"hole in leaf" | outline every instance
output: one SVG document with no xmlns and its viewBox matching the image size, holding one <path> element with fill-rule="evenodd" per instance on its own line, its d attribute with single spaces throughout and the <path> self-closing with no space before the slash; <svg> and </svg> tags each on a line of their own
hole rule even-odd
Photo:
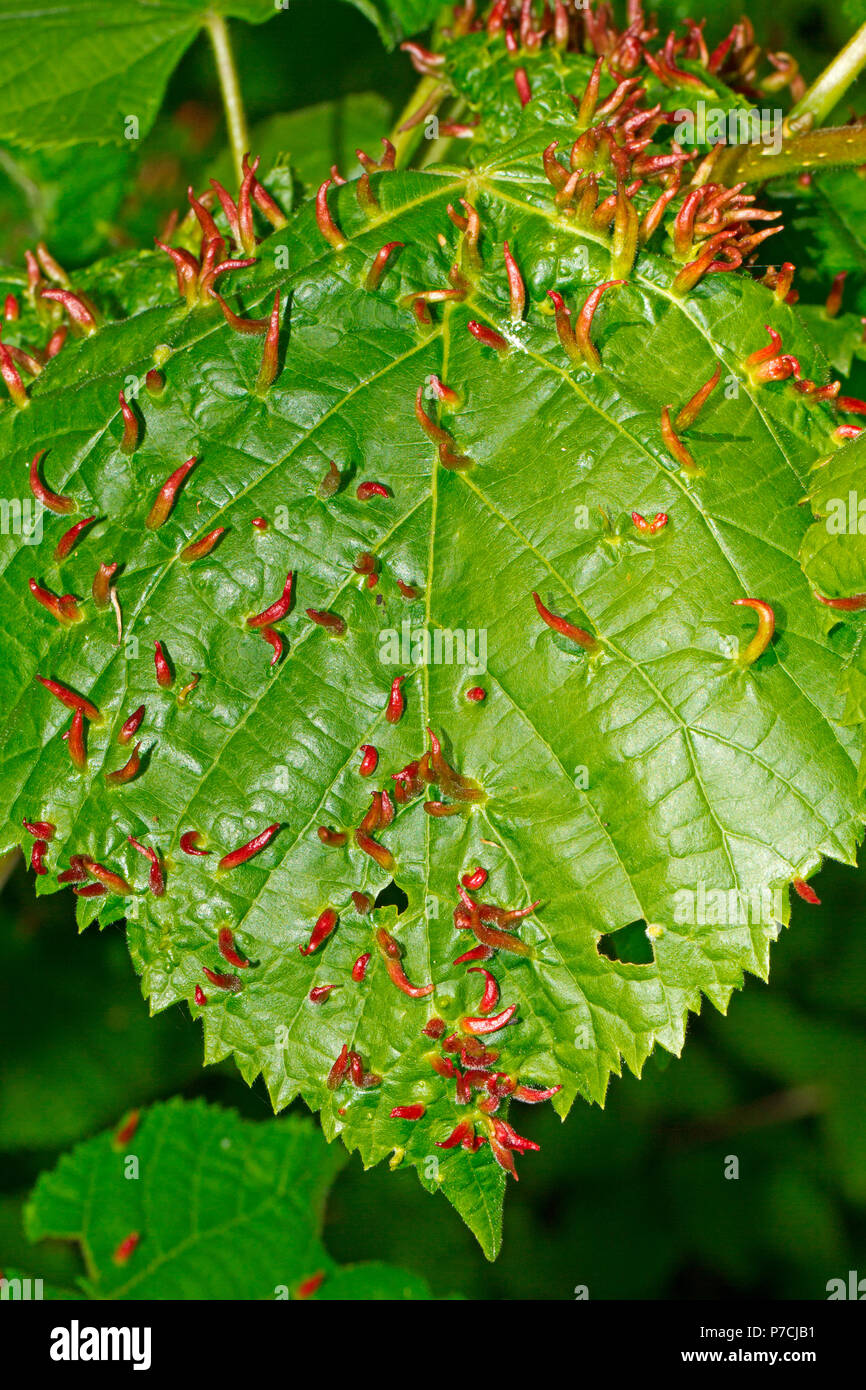
<svg viewBox="0 0 866 1390">
<path fill-rule="evenodd" d="M 609 934 L 603 934 L 597 944 L 598 953 L 613 961 L 638 965 L 652 964 L 654 959 L 651 942 L 646 935 L 647 923 L 644 919 L 640 919 Z"/>
<path fill-rule="evenodd" d="M 398 915 L 402 914 L 408 906 L 409 899 L 404 890 L 393 880 L 382 889 L 375 899 L 374 908 L 379 908 L 392 905 L 396 906 Z"/>
</svg>

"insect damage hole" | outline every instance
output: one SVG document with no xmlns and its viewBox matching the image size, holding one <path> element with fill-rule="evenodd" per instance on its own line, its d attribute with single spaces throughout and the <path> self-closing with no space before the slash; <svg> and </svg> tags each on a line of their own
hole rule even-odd
<svg viewBox="0 0 866 1390">
<path fill-rule="evenodd" d="M 409 903 L 408 895 L 392 879 L 387 886 L 380 891 L 375 900 L 374 909 L 389 906 L 396 906 L 398 916 L 403 914 Z"/>
<path fill-rule="evenodd" d="M 599 954 L 615 962 L 637 965 L 648 965 L 654 962 L 652 944 L 646 933 L 648 924 L 644 919 L 639 919 L 611 933 L 603 934 L 596 945 Z"/>
</svg>

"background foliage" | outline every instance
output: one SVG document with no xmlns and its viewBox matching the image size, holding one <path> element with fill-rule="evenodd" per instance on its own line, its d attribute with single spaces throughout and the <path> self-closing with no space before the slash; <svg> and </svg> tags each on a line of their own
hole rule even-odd
<svg viewBox="0 0 866 1390">
<path fill-rule="evenodd" d="M 581 1105 L 569 1115 L 567 1143 L 547 1106 L 521 1116 L 522 1128 L 543 1147 L 522 1164 L 520 1188 L 511 1192 L 503 1255 L 493 1268 L 444 1202 L 432 1203 L 409 1173 L 362 1172 L 356 1156 L 338 1178 L 327 1213 L 326 1244 L 337 1261 L 384 1260 L 424 1274 L 436 1296 L 456 1290 L 469 1297 L 570 1298 L 575 1285 L 588 1284 L 592 1297 L 821 1297 L 827 1280 L 866 1264 L 866 1125 L 859 1099 L 866 1056 L 866 957 L 862 929 L 866 881 L 831 865 L 821 875 L 822 908 L 795 907 L 793 925 L 775 948 L 771 992 L 751 978 L 725 1020 L 709 1012 L 693 1022 L 683 1061 L 657 1052 L 639 1082 L 630 1075 L 612 1085 L 605 1112 Z M 69 901 L 56 898 L 34 901 L 20 869 L 0 898 L 0 934 L 6 953 L 0 991 L 4 1062 L 0 1115 L 0 1267 L 18 1266 L 69 1285 L 80 1268 L 74 1247 L 48 1241 L 33 1249 L 22 1234 L 23 1203 L 37 1177 L 70 1145 L 114 1123 L 129 1106 L 176 1094 L 218 1100 L 254 1120 L 267 1120 L 271 1109 L 262 1089 L 249 1092 L 230 1062 L 201 1073 L 199 1032 L 182 1009 L 148 1020 L 118 927 L 76 938 Z M 75 189 L 69 183 L 68 153 L 0 147 L 0 260 L 13 261 L 40 235 L 70 267 L 114 247 L 146 243 L 187 187 L 225 168 L 224 134 L 211 52 L 203 36 L 193 40 L 172 79 L 152 131 L 134 147 L 99 145 L 77 159 Z M 292 0 L 290 24 L 237 28 L 236 47 L 256 148 L 268 161 L 289 153 L 305 184 L 335 160 L 348 173 L 355 144 L 372 146 L 415 85 L 404 58 L 387 53 L 363 15 L 335 0 Z M 797 53 L 809 78 L 850 33 L 850 21 L 831 7 L 782 0 L 754 17 L 761 40 Z M 740 14 L 741 4 L 706 0 L 709 37 L 717 39 Z M 693 11 L 690 0 L 657 6 L 667 22 Z M 740 1181 L 723 1179 L 727 1155 L 740 1158 Z"/>
</svg>

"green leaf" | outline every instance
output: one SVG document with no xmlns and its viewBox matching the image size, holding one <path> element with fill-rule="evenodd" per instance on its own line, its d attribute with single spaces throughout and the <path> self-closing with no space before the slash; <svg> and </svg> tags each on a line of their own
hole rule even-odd
<svg viewBox="0 0 866 1390">
<path fill-rule="evenodd" d="M 429 26 L 443 10 L 442 0 L 348 0 L 376 26 L 387 47 L 392 47 L 401 40 Z"/>
<path fill-rule="evenodd" d="M 260 24 L 278 14 L 271 0 L 219 0 L 206 4 L 199 0 L 129 0 L 120 9 L 106 0 L 63 0 L 35 18 L 21 0 L 0 0 L 0 139 L 28 149 L 98 143 L 120 143 L 146 134 L 156 117 L 169 76 L 211 12 Z M 137 134 L 130 136 L 129 117 L 137 119 Z"/>
<path fill-rule="evenodd" d="M 87 1271 L 79 1281 L 79 1290 L 92 1299 L 177 1299 L 264 1300 L 306 1296 L 327 1299 L 426 1299 L 431 1296 L 424 1280 L 408 1272 L 376 1264 L 340 1268 L 322 1245 L 321 1230 L 327 1194 L 344 1160 L 338 1149 L 327 1146 L 309 1120 L 289 1119 L 263 1124 L 241 1120 L 234 1112 L 201 1102 L 173 1100 L 144 1111 L 132 1136 L 120 1143 L 108 1132 L 77 1146 L 39 1179 L 24 1214 L 30 1240 L 67 1240 L 79 1243 Z M 318 1275 L 324 1276 L 317 1290 L 304 1294 L 303 1284 Z M 121 1248 L 131 1235 L 137 1238 L 130 1253 Z"/>
<path fill-rule="evenodd" d="M 857 438 L 821 461 L 810 477 L 809 501 L 816 520 L 805 536 L 801 550 L 801 561 L 807 577 L 817 592 L 828 598 L 844 600 L 866 592 L 866 439 Z M 837 607 L 830 611 L 834 622 L 846 617 L 845 610 Z"/>
<path fill-rule="evenodd" d="M 483 980 L 453 961 L 477 940 L 458 909 L 457 881 L 480 863 L 490 874 L 478 900 L 520 912 L 517 947 L 487 960 L 514 1019 L 491 1037 L 492 1067 L 530 1087 L 561 1088 L 553 1103 L 563 1116 L 577 1096 L 599 1103 L 624 1064 L 638 1074 L 656 1045 L 678 1054 L 704 996 L 723 1012 L 747 971 L 766 978 L 770 945 L 788 918 L 787 885 L 830 857 L 852 863 L 864 816 L 856 781 L 863 731 L 845 726 L 840 680 L 852 645 L 845 631 L 828 632 L 798 557 L 810 520 L 801 503 L 813 462 L 833 447 L 834 412 L 781 381 L 761 385 L 750 361 L 772 324 L 808 376 L 822 361 L 796 314 L 750 277 L 715 273 L 681 296 L 670 233 L 677 202 L 633 263 L 616 256 L 604 218 L 581 220 L 556 200 L 542 168 L 543 125 L 529 118 L 479 168 L 372 174 L 377 209 L 363 211 L 357 182 L 331 191 L 330 211 L 348 244 L 337 252 L 323 238 L 311 203 L 259 246 L 257 264 L 221 281 L 235 311 L 261 319 L 281 292 L 279 372 L 267 393 L 257 388 L 263 339 L 230 331 L 212 300 L 187 311 L 157 258 L 138 257 L 128 317 L 64 348 L 29 387 L 29 405 L 0 415 L 7 501 L 24 503 L 27 462 L 42 448 L 47 484 L 99 519 L 61 566 L 52 557 L 70 517 L 47 516 L 39 545 L 3 535 L 4 606 L 16 646 L 0 677 L 3 844 L 23 841 L 23 817 L 55 822 L 42 892 L 82 853 L 129 880 L 123 896 L 78 900 L 78 924 L 125 917 L 132 956 L 154 1011 L 184 1001 L 203 1022 L 208 1063 L 233 1055 L 248 1083 L 261 1073 L 277 1110 L 299 1094 L 366 1164 L 403 1161 L 456 1206 L 492 1258 L 499 1246 L 503 1177 L 487 1142 L 476 1153 L 440 1145 L 468 1115 L 482 1140 L 495 1136 L 492 1119 L 430 1064 L 479 1009 Z M 395 863 L 383 868 L 354 841 L 372 796 L 430 748 L 429 725 L 463 783 L 439 764 L 377 837 Z M 561 292 L 575 317 L 591 291 L 613 277 L 590 328 L 599 370 L 568 357 L 557 334 L 548 291 Z M 76 772 L 63 739 L 70 713 L 33 680 L 38 673 L 65 682 L 99 706 L 105 722 L 88 725 L 87 772 Z M 681 467 L 662 437 L 662 410 L 685 404 L 720 363 L 723 378 L 684 438 L 696 466 Z M 164 395 L 137 394 L 142 436 L 131 458 L 120 450 L 119 388 L 132 392 L 156 359 L 167 378 Z M 278 600 L 292 571 L 295 605 L 277 625 L 287 649 L 280 664 L 247 620 Z M 124 720 L 144 703 L 142 772 L 124 787 L 104 782 L 130 755 L 116 740 Z M 83 622 L 64 629 L 28 593 L 28 579 L 82 598 Z M 164 479 L 191 455 L 199 458 L 163 527 L 144 523 Z M 753 665 L 746 665 L 756 614 L 732 604 L 747 597 L 773 606 L 778 636 Z M 123 631 L 87 598 L 97 562 L 114 563 Z M 327 1077 L 346 1047 L 381 1084 L 330 1088 Z M 411 997 L 394 984 L 376 930 L 398 939 L 408 980 L 433 992 Z M 528 290 L 525 320 L 513 321 L 502 252 L 507 240 Z M 541 621 L 532 596 L 597 639 L 592 655 Z M 280 831 L 251 862 L 220 872 L 219 859 L 272 825 Z M 167 893 L 148 892 L 148 867 L 128 836 L 160 851 Z M 212 554 L 187 565 L 179 551 L 217 526 L 228 528 Z M 319 951 L 302 954 L 317 918 L 330 906 L 340 921 Z M 462 197 L 480 215 L 479 247 L 453 223 Z M 156 684 L 154 642 L 163 643 L 177 677 L 171 690 Z M 420 324 L 410 300 L 429 291 L 453 293 Z M 400 242 L 376 290 L 365 287 L 377 251 Z M 392 680 L 402 676 L 406 710 L 395 724 L 385 717 Z M 406 904 L 359 913 L 352 892 L 395 903 L 394 879 Z M 358 776 L 361 744 L 380 749 L 376 777 Z M 637 530 L 632 513 L 670 518 L 653 536 Z M 470 322 L 504 336 L 507 352 L 479 343 Z M 211 857 L 189 858 L 179 840 L 192 830 Z M 310 619 L 308 609 L 344 620 L 342 636 Z M 324 846 L 317 827 L 345 831 L 345 847 Z M 652 183 L 635 194 L 639 218 L 659 193 Z M 224 929 L 249 968 L 226 965 Z M 375 556 L 379 582 L 370 588 L 358 557 Z M 425 799 L 458 807 L 444 819 L 424 813 Z M 358 499 L 359 483 L 382 483 L 389 495 Z M 609 168 L 600 168 L 600 200 L 616 189 Z M 425 1107 L 418 1121 L 391 1117 L 407 1104 Z M 96 267 L 87 294 L 106 312 Z M 434 377 L 456 393 L 439 411 Z M 418 390 L 432 422 L 422 429 L 414 409 Z M 372 956 L 363 982 L 351 976 L 360 955 Z"/>
</svg>

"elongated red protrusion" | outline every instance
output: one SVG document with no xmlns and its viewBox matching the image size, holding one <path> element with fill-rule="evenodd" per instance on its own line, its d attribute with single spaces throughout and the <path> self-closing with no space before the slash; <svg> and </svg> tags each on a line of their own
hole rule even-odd
<svg viewBox="0 0 866 1390">
<path fill-rule="evenodd" d="M 794 878 L 792 881 L 792 886 L 800 898 L 811 905 L 820 905 L 821 901 L 813 889 L 807 882 L 800 878 Z"/>
<path fill-rule="evenodd" d="M 58 874 L 58 883 L 64 884 L 69 883 L 82 883 L 87 877 L 87 873 L 84 867 L 82 855 L 73 855 L 70 859 L 70 867 L 66 870 Z"/>
<path fill-rule="evenodd" d="M 344 635 L 346 630 L 345 620 L 338 615 L 331 612 L 309 608 L 305 610 L 307 615 L 313 623 L 326 629 L 339 636 Z"/>
<path fill-rule="evenodd" d="M 835 276 L 825 304 L 825 311 L 828 317 L 833 318 L 838 314 L 841 308 L 844 285 L 847 277 L 847 271 L 842 271 Z"/>
<path fill-rule="evenodd" d="M 124 425 L 120 448 L 125 454 L 132 454 L 136 449 L 139 438 L 139 420 L 127 402 L 124 392 L 120 390 L 119 399 Z"/>
<path fill-rule="evenodd" d="M 347 843 L 348 835 L 344 832 L 339 832 L 323 825 L 318 827 L 317 832 L 319 839 L 325 846 L 337 848 L 342 847 Z"/>
<path fill-rule="evenodd" d="M 196 984 L 194 991 L 194 1002 L 199 1007 L 204 1007 L 207 1003 L 207 997 L 200 985 Z"/>
<path fill-rule="evenodd" d="M 78 542 L 83 532 L 97 520 L 96 513 L 81 520 L 68 529 L 61 538 L 54 551 L 54 558 L 59 561 L 67 558 Z"/>
<path fill-rule="evenodd" d="M 300 954 L 307 956 L 316 952 L 323 943 L 333 932 L 338 924 L 339 919 L 336 911 L 332 908 L 327 908 L 321 913 L 314 926 L 308 943 L 299 947 Z"/>
<path fill-rule="evenodd" d="M 354 982 L 359 983 L 364 980 L 371 957 L 371 953 L 364 953 L 355 960 L 352 968 L 351 975 Z"/>
<path fill-rule="evenodd" d="M 131 741 L 141 724 L 145 716 L 146 710 L 146 706 L 142 704 L 129 717 L 122 726 L 118 736 L 118 741 L 122 744 L 127 744 Z"/>
<path fill-rule="evenodd" d="M 165 895 L 165 880 L 162 863 L 158 852 L 153 848 L 143 844 L 130 835 L 128 841 L 136 851 L 149 860 L 150 865 L 149 878 L 149 887 L 154 896 L 161 897 Z"/>
<path fill-rule="evenodd" d="M 474 1133 L 473 1126 L 469 1120 L 464 1120 L 459 1123 L 445 1139 L 441 1141 L 436 1141 L 436 1146 L 448 1149 L 456 1147 L 464 1142 L 464 1140 L 471 1139 Z"/>
<path fill-rule="evenodd" d="M 471 890 L 477 890 L 484 886 L 488 878 L 488 874 L 485 868 L 479 866 L 473 872 L 462 875 L 461 881 L 465 888 Z"/>
<path fill-rule="evenodd" d="M 426 1107 L 422 1104 L 409 1104 L 395 1107 L 390 1113 L 390 1118 L 395 1119 L 401 1119 L 411 1121 L 417 1121 L 421 1119 L 426 1112 Z"/>
<path fill-rule="evenodd" d="M 266 847 L 282 827 L 277 823 L 270 826 L 254 837 L 250 841 L 222 857 L 219 862 L 219 870 L 228 871 L 246 862 Z"/>
<path fill-rule="evenodd" d="M 34 838 L 48 842 L 52 841 L 56 832 L 56 827 L 53 823 L 45 821 L 38 821 L 32 822 L 25 819 L 22 823 L 26 831 Z"/>
<path fill-rule="evenodd" d="M 348 1044 L 344 1044 L 328 1075 L 327 1082 L 328 1089 L 335 1090 L 341 1086 L 349 1069 L 349 1053 Z"/>
<path fill-rule="evenodd" d="M 517 1005 L 511 1005 L 495 1015 L 484 1017 L 464 1016 L 460 1022 L 463 1030 L 473 1035 L 487 1035 L 498 1031 L 505 1027 L 512 1019 L 517 1010 Z"/>
<path fill-rule="evenodd" d="M 758 626 L 755 635 L 737 657 L 738 664 L 745 667 L 752 666 L 767 649 L 772 639 L 775 629 L 774 611 L 769 604 L 761 600 L 749 598 L 739 598 L 732 601 L 734 605 L 747 606 L 754 610 L 758 617 Z"/>
<path fill-rule="evenodd" d="M 96 706 L 89 700 L 57 681 L 37 674 L 35 678 L 56 698 L 69 709 L 74 711 L 80 708 L 84 716 L 93 723 L 102 723 L 102 715 Z"/>
<path fill-rule="evenodd" d="M 635 511 L 631 515 L 633 523 L 638 531 L 643 534 L 655 535 L 667 525 L 669 519 L 667 513 L 656 513 L 650 522 L 641 514 Z"/>
<path fill-rule="evenodd" d="M 281 597 L 262 612 L 247 619 L 247 627 L 255 629 L 269 627 L 287 616 L 291 606 L 294 574 L 289 570 Z"/>
<path fill-rule="evenodd" d="M 194 673 L 190 681 L 178 692 L 177 699 L 178 705 L 183 706 L 186 702 L 189 696 L 196 688 L 201 678 L 200 673 Z"/>
<path fill-rule="evenodd" d="M 279 365 L 280 298 L 280 291 L 276 289 L 264 344 L 262 360 L 255 388 L 257 394 L 261 395 L 265 394 L 277 376 Z"/>
<path fill-rule="evenodd" d="M 133 780 L 139 774 L 141 763 L 140 750 L 141 744 L 137 742 L 132 753 L 126 764 L 120 769 L 106 774 L 106 781 L 113 785 L 125 784 Z"/>
<path fill-rule="evenodd" d="M 526 292 L 524 280 L 510 249 L 509 242 L 505 241 L 503 250 L 509 287 L 510 297 L 511 316 L 513 320 L 522 319 L 525 310 Z"/>
<path fill-rule="evenodd" d="M 38 603 L 54 616 L 61 624 L 69 624 L 81 621 L 83 616 L 72 595 L 59 596 L 39 585 L 35 579 L 31 578 L 28 583 L 31 593 Z"/>
<path fill-rule="evenodd" d="M 396 862 L 392 854 L 383 846 L 364 831 L 356 828 L 354 835 L 356 843 L 361 850 L 372 858 L 382 868 L 388 871 L 393 871 L 396 867 Z"/>
<path fill-rule="evenodd" d="M 484 976 L 485 984 L 482 999 L 479 1005 L 479 1013 L 483 1015 L 489 1014 L 498 1002 L 500 994 L 498 982 L 489 970 L 478 966 L 472 966 L 469 973 L 479 973 Z"/>
<path fill-rule="evenodd" d="M 36 839 L 31 847 L 30 866 L 33 871 L 38 877 L 47 874 L 48 870 L 43 861 L 44 856 L 48 849 L 48 842 L 43 839 Z"/>
<path fill-rule="evenodd" d="M 664 444 L 670 454 L 681 466 L 686 473 L 694 474 L 699 471 L 692 455 L 679 438 L 670 419 L 670 411 L 673 406 L 665 406 L 661 413 L 661 433 Z"/>
<path fill-rule="evenodd" d="M 622 285 L 627 282 L 619 278 L 602 283 L 590 292 L 580 311 L 574 330 L 574 337 L 579 350 L 588 366 L 593 370 L 598 370 L 601 365 L 601 358 L 590 338 L 593 317 L 603 295 L 608 289 Z"/>
<path fill-rule="evenodd" d="M 258 157 L 252 167 L 253 176 L 251 188 L 252 198 L 259 210 L 275 230 L 279 230 L 286 225 L 288 220 L 282 210 L 255 175 L 259 164 Z M 245 176 L 250 168 L 248 155 L 244 155 L 243 162 L 243 171 Z"/>
<path fill-rule="evenodd" d="M 453 961 L 454 965 L 471 962 L 488 960 L 492 958 L 494 954 L 493 948 L 483 944 L 479 945 L 465 952 Z"/>
<path fill-rule="evenodd" d="M 202 849 L 198 847 L 195 842 L 197 840 L 199 831 L 194 830 L 190 830 L 181 835 L 179 843 L 181 848 L 184 853 L 192 857 L 204 857 L 209 855 L 213 852 L 208 849 Z"/>
<path fill-rule="evenodd" d="M 110 891 L 120 896 L 130 896 L 133 892 L 132 886 L 121 875 L 86 856 L 82 856 L 81 861 L 82 865 L 89 877 L 97 881 Z"/>
<path fill-rule="evenodd" d="M 211 285 L 210 295 L 218 304 L 229 327 L 234 331 L 247 336 L 260 336 L 266 334 L 269 324 L 269 317 L 254 319 L 241 317 L 234 312 L 223 297 Z"/>
<path fill-rule="evenodd" d="M 154 530 L 162 526 L 170 514 L 175 504 L 179 492 L 185 480 L 197 462 L 197 458 L 193 456 L 187 460 L 172 473 L 160 489 L 146 519 L 146 525 L 149 529 Z"/>
<path fill-rule="evenodd" d="M 360 483 L 357 489 L 357 496 L 359 500 L 366 501 L 375 496 L 387 498 L 391 495 L 387 487 L 381 483 L 370 481 Z"/>
<path fill-rule="evenodd" d="M 406 975 L 401 962 L 401 950 L 395 939 L 382 928 L 376 930 L 376 942 L 383 957 L 388 975 L 394 985 L 410 998 L 423 998 L 433 993 L 434 985 L 416 986 L 411 984 Z"/>
<path fill-rule="evenodd" d="M 163 650 L 161 642 L 155 641 L 154 659 L 157 682 L 161 688 L 170 688 L 173 683 L 174 677 L 171 668 Z"/>
<path fill-rule="evenodd" d="M 690 400 L 680 409 L 675 422 L 675 431 L 680 432 L 690 427 L 698 416 L 721 377 L 721 364 L 718 364 L 708 381 L 704 383 Z"/>
<path fill-rule="evenodd" d="M 847 597 L 831 598 L 814 591 L 814 597 L 820 602 L 826 606 L 845 612 L 859 611 L 866 608 L 866 593 Z"/>
<path fill-rule="evenodd" d="M 512 1092 L 513 1098 L 529 1104 L 541 1103 L 550 1099 L 562 1089 L 561 1084 L 545 1089 L 537 1089 L 521 1085 L 517 1085 Z"/>
<path fill-rule="evenodd" d="M 18 301 L 13 293 L 6 296 L 4 303 L 3 317 L 8 322 L 17 321 L 20 316 L 20 311 Z"/>
<path fill-rule="evenodd" d="M 59 288 L 43 289 L 41 297 L 61 304 L 68 315 L 74 327 L 80 330 L 85 336 L 96 332 L 97 326 L 92 311 L 82 298 L 71 291 Z"/>
<path fill-rule="evenodd" d="M 92 597 L 97 608 L 103 609 L 108 607 L 110 598 L 111 581 L 118 568 L 116 562 L 108 565 L 101 561 L 92 584 Z"/>
<path fill-rule="evenodd" d="M 468 331 L 484 346 L 489 347 L 498 352 L 505 352 L 509 350 L 509 344 L 503 336 L 491 328 L 474 320 L 470 320 L 467 325 Z"/>
<path fill-rule="evenodd" d="M 367 290 L 372 291 L 377 289 L 390 259 L 393 253 L 404 248 L 405 243 L 397 241 L 385 243 L 377 253 L 369 270 L 365 281 Z"/>
<path fill-rule="evenodd" d="M 232 993 L 239 993 L 242 987 L 241 981 L 238 976 L 230 973 L 221 973 L 213 971 L 207 967 L 203 967 L 203 972 L 210 982 L 216 987 Z"/>
<path fill-rule="evenodd" d="M 522 67 L 516 70 L 514 74 L 514 81 L 521 104 L 524 108 L 532 99 L 531 87 L 526 69 Z"/>
<path fill-rule="evenodd" d="M 121 1241 L 113 1252 L 112 1260 L 115 1265 L 122 1266 L 126 1265 L 140 1242 L 140 1236 L 138 1232 L 132 1232 Z"/>
<path fill-rule="evenodd" d="M 190 543 L 181 550 L 180 559 L 185 563 L 191 563 L 210 554 L 225 531 L 225 527 L 218 527 L 197 541 Z"/>
<path fill-rule="evenodd" d="M 13 357 L 5 343 L 0 342 L 0 376 L 6 384 L 6 389 L 20 411 L 26 409 L 30 402 L 17 367 L 14 362 Z"/>
<path fill-rule="evenodd" d="M 377 750 L 374 745 L 365 744 L 360 746 L 363 755 L 359 770 L 359 774 L 364 777 L 372 775 L 375 771 L 378 764 L 379 755 Z"/>
<path fill-rule="evenodd" d="M 406 676 L 397 676 L 392 682 L 385 714 L 386 720 L 392 724 L 398 723 L 404 713 L 405 701 L 401 688 Z"/>
<path fill-rule="evenodd" d="M 107 896 L 108 890 L 102 884 L 93 882 L 84 885 L 74 886 L 72 891 L 75 895 L 84 899 L 93 899 Z"/>
<path fill-rule="evenodd" d="M 532 595 L 538 614 L 551 629 L 575 642 L 591 655 L 601 650 L 600 643 L 589 633 L 550 611 L 542 602 L 536 591 Z"/>
<path fill-rule="evenodd" d="M 57 329 L 52 333 L 44 350 L 44 357 L 47 362 L 58 354 L 64 345 L 68 334 L 68 328 L 64 325 Z"/>
<path fill-rule="evenodd" d="M 34 456 L 29 466 L 29 481 L 31 490 L 35 498 L 45 507 L 56 514 L 66 514 L 74 510 L 75 504 L 72 499 L 55 493 L 48 489 L 39 476 L 39 465 L 47 450 L 40 450 Z"/>
<path fill-rule="evenodd" d="M 368 895 L 359 891 L 352 891 L 350 895 L 354 906 L 359 915 L 364 916 L 368 914 L 373 906 L 373 899 Z"/>
<path fill-rule="evenodd" d="M 349 244 L 336 223 L 329 209 L 327 195 L 333 181 L 330 177 L 319 187 L 316 197 L 316 220 L 320 233 L 336 251 L 342 251 Z"/>
<path fill-rule="evenodd" d="M 325 985 L 315 986 L 309 991 L 308 998 L 311 1003 L 318 1005 L 326 1002 L 335 987 L 335 984 L 323 984 Z"/>
<path fill-rule="evenodd" d="M 229 964 L 241 969 L 249 968 L 250 962 L 238 952 L 231 929 L 223 926 L 218 933 L 218 951 Z"/>
<path fill-rule="evenodd" d="M 531 947 L 518 938 L 507 932 L 478 921 L 472 921 L 471 928 L 477 938 L 483 945 L 488 946 L 494 950 L 500 950 L 521 955 L 532 955 Z"/>
<path fill-rule="evenodd" d="M 112 1138 L 112 1147 L 117 1151 L 123 1150 L 130 1142 L 137 1131 L 140 1119 L 140 1113 L 139 1109 L 133 1109 L 116 1130 Z"/>
</svg>

